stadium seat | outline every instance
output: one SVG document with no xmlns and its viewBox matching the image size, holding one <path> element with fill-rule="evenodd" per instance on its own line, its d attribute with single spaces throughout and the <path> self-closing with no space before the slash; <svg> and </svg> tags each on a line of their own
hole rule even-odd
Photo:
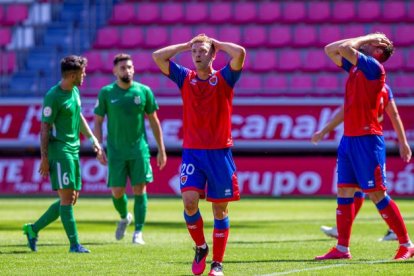
<svg viewBox="0 0 414 276">
<path fill-rule="evenodd" d="M 331 15 L 330 6 L 330 2 L 326 1 L 311 1 L 308 3 L 307 14 L 307 21 L 317 23 L 315 22 L 322 23 L 329 22 L 330 20 Z"/>
<path fill-rule="evenodd" d="M 283 9 L 282 18 L 284 22 L 291 23 L 295 22 L 300 23 L 304 22 L 306 18 L 306 12 L 305 1 L 293 1 L 291 2 L 285 2 L 284 5 Z"/>
<path fill-rule="evenodd" d="M 254 96 L 259 94 L 262 89 L 261 75 L 257 74 L 251 74 L 245 73 L 236 84 L 235 87 L 235 91 L 236 95 L 240 93 L 241 94 L 247 94 L 250 96 Z"/>
<path fill-rule="evenodd" d="M 408 6 L 408 7 L 406 11 L 407 11 L 407 21 L 410 22 L 414 22 L 414 2 L 410 1 L 409 0 L 407 4 Z"/>
<path fill-rule="evenodd" d="M 316 30 L 314 26 L 306 25 L 300 25 L 296 27 L 295 26 L 293 33 L 293 42 L 294 46 L 300 47 L 313 46 L 317 46 L 317 37 Z"/>
<path fill-rule="evenodd" d="M 100 51 L 101 55 L 102 64 L 101 69 L 100 71 L 107 74 L 112 75 L 113 73 L 113 62 L 115 55 L 119 54 L 119 50 L 117 48 L 116 50 L 106 51 Z"/>
<path fill-rule="evenodd" d="M 334 74 L 321 74 L 316 76 L 315 85 L 315 93 L 319 92 L 325 94 L 326 96 L 331 95 L 329 96 L 334 96 L 338 94 L 338 92 L 343 90 L 343 87 L 339 85 L 338 75 Z"/>
<path fill-rule="evenodd" d="M 276 94 L 280 93 L 284 93 L 288 90 L 287 77 L 286 75 L 274 74 L 268 74 L 262 77 L 263 87 L 264 92 L 270 96 Z"/>
<path fill-rule="evenodd" d="M 392 29 L 393 28 L 393 24 L 372 24 L 369 32 L 381 32 L 385 34 L 389 39 L 393 41 L 394 33 Z"/>
<path fill-rule="evenodd" d="M 194 27 L 194 35 L 202 34 L 203 33 L 210 37 L 214 37 L 212 38 L 218 37 L 216 28 L 215 26 L 207 25 L 198 25 Z"/>
<path fill-rule="evenodd" d="M 145 35 L 145 46 L 149 48 L 153 48 L 162 47 L 166 46 L 168 41 L 168 32 L 166 27 L 156 26 L 150 26 L 146 28 Z"/>
<path fill-rule="evenodd" d="M 402 71 L 404 68 L 405 56 L 404 58 L 405 52 L 401 49 L 396 51 L 395 51 L 393 55 L 385 62 L 384 66 L 386 71 Z"/>
<path fill-rule="evenodd" d="M 150 87 L 154 94 L 158 95 L 158 90 L 159 90 L 161 86 L 160 77 L 164 77 L 157 74 L 142 74 L 138 76 L 139 82 L 140 82 Z"/>
<path fill-rule="evenodd" d="M 265 1 L 267 2 L 259 2 L 258 5 L 259 5 L 258 9 L 257 22 L 260 23 L 271 23 L 278 22 L 281 18 L 281 10 L 280 3 L 276 2 L 271 2 Z"/>
<path fill-rule="evenodd" d="M 99 28 L 94 45 L 94 48 L 101 49 L 108 49 L 117 47 L 119 43 L 119 35 L 118 28 L 116 27 L 105 27 L 100 29 Z"/>
<path fill-rule="evenodd" d="M 262 47 L 266 44 L 267 38 L 266 27 L 259 25 L 251 25 L 246 27 L 245 27 L 243 31 L 243 45 L 250 48 L 257 47 Z"/>
<path fill-rule="evenodd" d="M 2 24 L 5 17 L 5 6 L 1 5 L 0 6 L 0 24 Z"/>
<path fill-rule="evenodd" d="M 355 2 L 353 1 L 333 1 L 332 16 L 332 21 L 335 22 L 339 22 L 343 23 L 344 22 L 348 23 L 350 22 L 354 22 L 356 18 L 356 11 Z"/>
<path fill-rule="evenodd" d="M 244 46 L 248 46 L 244 44 L 245 40 L 243 39 L 242 38 L 241 29 L 239 26 L 231 25 L 226 25 L 217 29 L 217 36 L 218 40 L 222 41 L 226 41 L 238 44 L 243 44 Z"/>
<path fill-rule="evenodd" d="M 24 20 L 28 18 L 28 6 L 25 4 L 10 4 L 7 8 L 4 19 L 3 24 L 8 25 L 16 25 L 22 23 Z"/>
<path fill-rule="evenodd" d="M 272 47 L 287 47 L 291 45 L 292 39 L 292 34 L 291 29 L 289 26 L 283 25 L 274 25 L 269 28 L 268 32 L 268 36 L 267 45 L 265 46 Z"/>
<path fill-rule="evenodd" d="M 125 49 L 129 49 L 142 47 L 144 43 L 144 37 L 143 28 L 141 27 L 136 26 L 132 26 L 130 27 L 124 27 L 121 31 L 120 29 L 121 34 L 120 38 L 119 47 Z"/>
<path fill-rule="evenodd" d="M 208 18 L 208 6 L 206 2 L 202 2 L 198 3 L 199 2 L 196 2 L 192 3 L 188 3 L 185 8 L 184 21 L 187 23 L 205 23 Z"/>
<path fill-rule="evenodd" d="M 349 38 L 354 37 L 361 36 L 366 34 L 365 26 L 362 24 L 350 24 L 352 25 L 343 26 L 343 38 Z"/>
<path fill-rule="evenodd" d="M 304 57 L 302 63 L 301 69 L 305 71 L 314 72 L 321 71 L 325 71 L 327 66 L 327 63 L 330 62 L 325 54 L 323 49 L 315 49 L 311 50 L 304 50 Z"/>
<path fill-rule="evenodd" d="M 160 18 L 160 13 L 159 4 L 156 2 L 146 2 L 142 3 L 139 3 L 137 7 L 136 13 L 135 20 L 134 20 L 136 24 L 152 24 L 155 22 L 159 22 Z"/>
<path fill-rule="evenodd" d="M 86 95 L 98 95 L 99 92 L 101 88 L 115 81 L 115 77 L 108 75 L 92 75 L 85 78 L 85 82 L 82 87 L 82 92 Z"/>
<path fill-rule="evenodd" d="M 397 29 L 398 35 L 395 35 L 393 41 L 396 46 L 412 46 L 414 42 L 414 36 L 413 25 L 411 24 L 405 24 L 401 25 L 398 25 Z"/>
<path fill-rule="evenodd" d="M 259 72 L 266 72 L 275 70 L 277 66 L 276 58 L 276 54 L 275 50 L 271 49 L 273 50 L 260 50 L 256 51 L 254 58 L 254 63 L 250 65 L 252 71 Z"/>
<path fill-rule="evenodd" d="M 322 25 L 319 27 L 318 38 L 318 42 L 319 46 L 324 46 L 332 42 L 337 41 L 343 39 L 342 33 L 341 29 L 339 25 L 334 25 L 328 24 L 330 25 Z"/>
<path fill-rule="evenodd" d="M 278 70 L 291 72 L 292 71 L 300 70 L 301 66 L 301 52 L 297 50 L 282 50 L 279 52 L 278 61 L 278 67 L 277 65 Z"/>
<path fill-rule="evenodd" d="M 414 71 L 414 48 L 411 48 L 405 51 L 407 52 L 406 54 L 405 65 L 405 69 L 409 71 Z"/>
<path fill-rule="evenodd" d="M 213 64 L 213 68 L 217 70 L 218 70 L 226 66 L 229 61 L 229 56 L 225 53 L 223 51 L 219 51 L 217 54 Z"/>
<path fill-rule="evenodd" d="M 293 93 L 300 95 L 303 93 L 307 93 L 314 92 L 313 82 L 312 75 L 300 74 L 296 74 L 291 76 L 290 83 L 289 88 L 290 86 L 290 92 Z"/>
<path fill-rule="evenodd" d="M 130 24 L 134 22 L 135 14 L 135 5 L 131 3 L 119 3 L 121 4 L 116 4 L 113 9 L 112 16 L 109 20 L 110 24 L 117 25 L 123 25 Z"/>
<path fill-rule="evenodd" d="M 3 27 L 5 28 L 0 28 L 0 47 L 1 47 L 5 46 L 11 42 L 11 29 L 7 27 Z"/>
<path fill-rule="evenodd" d="M 155 63 L 152 58 L 152 51 L 141 50 L 137 50 L 139 51 L 133 53 L 131 56 L 134 62 L 135 71 L 138 72 L 149 72 L 160 73 L 160 70 Z"/>
<path fill-rule="evenodd" d="M 357 4 L 357 11 L 358 21 L 361 22 L 375 22 L 379 20 L 381 16 L 381 6 L 380 8 L 381 3 L 378 1 L 367 0 L 369 1 L 362 1 Z"/>
<path fill-rule="evenodd" d="M 170 30 L 169 43 L 170 45 L 173 44 L 183 43 L 191 40 L 193 37 L 194 36 L 191 28 L 192 27 L 179 25 L 173 25 Z"/>
<path fill-rule="evenodd" d="M 83 56 L 87 58 L 88 62 L 88 67 L 87 65 L 86 70 L 87 74 L 99 72 L 101 72 L 103 67 L 102 55 L 100 51 L 95 50 L 94 52 L 93 50 L 83 54 Z"/>
<path fill-rule="evenodd" d="M 161 16 L 160 21 L 163 23 L 169 24 L 174 23 L 178 23 L 182 21 L 184 17 L 183 3 L 179 2 L 174 2 L 168 3 L 170 2 L 166 3 L 162 3 L 161 6 Z"/>
<path fill-rule="evenodd" d="M 233 17 L 234 23 L 244 24 L 247 23 L 256 22 L 257 14 L 257 6 L 256 2 L 243 2 L 236 4 L 234 7 L 234 13 Z"/>
<path fill-rule="evenodd" d="M 218 24 L 221 23 L 231 23 L 232 21 L 232 11 L 233 11 L 232 7 L 232 3 L 228 2 L 216 2 L 215 4 L 210 7 L 210 11 L 209 22 Z"/>
<path fill-rule="evenodd" d="M 406 5 L 404 1 L 397 1 L 393 0 L 395 1 L 384 1 L 383 6 L 383 10 L 381 20 L 381 22 L 395 22 L 397 23 L 403 21 L 407 19 L 406 9 Z"/>
<path fill-rule="evenodd" d="M 393 87 L 390 88 L 392 88 L 395 95 L 396 96 L 400 96 L 413 95 L 414 89 L 414 74 L 404 74 L 400 75 L 396 75 L 393 79 Z"/>
<path fill-rule="evenodd" d="M 0 51 L 0 73 L 5 74 L 9 74 L 13 72 L 17 69 L 16 54 L 15 52 L 9 51 Z"/>
</svg>

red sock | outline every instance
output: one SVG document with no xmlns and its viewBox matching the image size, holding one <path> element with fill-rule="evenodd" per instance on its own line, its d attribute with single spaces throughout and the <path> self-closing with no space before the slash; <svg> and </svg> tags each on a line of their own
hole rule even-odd
<svg viewBox="0 0 414 276">
<path fill-rule="evenodd" d="M 353 198 L 338 198 L 338 204 L 336 217 L 338 233 L 338 245 L 349 247 L 352 226 L 355 215 L 355 207 L 353 202 Z"/>
<path fill-rule="evenodd" d="M 216 262 L 222 262 L 223 260 L 229 234 L 229 221 L 228 217 L 227 217 L 222 220 L 219 220 L 215 219 L 214 221 L 213 242 L 213 258 L 212 260 Z"/>
<path fill-rule="evenodd" d="M 364 202 L 365 198 L 365 194 L 361 192 L 356 192 L 354 196 L 354 200 L 355 216 L 353 217 L 356 217 L 360 210 Z"/>
<path fill-rule="evenodd" d="M 398 207 L 394 201 L 387 195 L 385 198 L 376 204 L 377 208 L 379 211 L 382 217 L 388 225 L 390 229 L 392 229 L 397 236 L 400 244 L 404 244 L 409 242 L 409 238 L 406 226 L 400 212 Z"/>
<path fill-rule="evenodd" d="M 200 246 L 204 244 L 205 244 L 205 240 L 203 228 L 203 220 L 199 211 L 197 211 L 197 213 L 192 216 L 188 216 L 184 211 L 184 216 L 186 221 L 187 227 L 188 230 L 194 242 L 195 242 L 196 246 Z"/>
</svg>

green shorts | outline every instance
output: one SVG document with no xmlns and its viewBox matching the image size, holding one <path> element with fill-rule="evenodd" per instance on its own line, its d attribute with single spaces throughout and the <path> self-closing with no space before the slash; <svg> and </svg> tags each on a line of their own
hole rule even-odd
<svg viewBox="0 0 414 276">
<path fill-rule="evenodd" d="M 153 175 L 152 168 L 150 162 L 149 156 L 147 157 L 140 157 L 136 159 L 130 160 L 124 160 L 108 159 L 108 187 L 126 187 L 127 179 L 128 177 L 132 186 L 136 185 L 145 184 L 153 181 Z"/>
<path fill-rule="evenodd" d="M 80 169 L 80 164 L 78 159 L 73 160 L 71 159 L 53 159 L 49 160 L 50 172 L 50 177 L 52 188 L 53 190 L 66 189 L 72 189 L 77 191 L 81 190 L 82 185 Z"/>
</svg>

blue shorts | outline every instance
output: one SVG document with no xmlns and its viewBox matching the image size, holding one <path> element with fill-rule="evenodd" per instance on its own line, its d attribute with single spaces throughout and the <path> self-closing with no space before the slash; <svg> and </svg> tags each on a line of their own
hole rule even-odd
<svg viewBox="0 0 414 276">
<path fill-rule="evenodd" d="M 375 191 L 386 190 L 386 175 L 385 162 L 386 150 L 383 136 L 373 135 L 351 137 L 347 136 L 342 137 L 338 150 L 338 187 L 359 187 L 365 192 L 371 192 Z"/>
<path fill-rule="evenodd" d="M 180 184 L 181 192 L 190 191 L 188 190 L 196 191 L 200 194 L 200 198 L 205 198 L 207 192 L 207 201 L 216 202 L 225 202 L 238 200 L 240 199 L 240 195 L 236 173 L 236 169 L 230 148 L 224 149 L 205 150 L 199 149 L 184 149 L 182 155 L 182 161 L 180 175 Z"/>
</svg>

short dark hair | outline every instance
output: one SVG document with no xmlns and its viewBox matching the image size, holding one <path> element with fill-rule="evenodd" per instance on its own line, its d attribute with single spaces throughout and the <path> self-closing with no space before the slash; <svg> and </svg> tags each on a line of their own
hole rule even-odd
<svg viewBox="0 0 414 276">
<path fill-rule="evenodd" d="M 64 57 L 61 61 L 61 72 L 62 76 L 71 71 L 78 71 L 86 67 L 87 63 L 87 59 L 85 57 L 73 55 L 69 55 L 71 56 Z"/>
<path fill-rule="evenodd" d="M 383 63 L 389 59 L 392 55 L 394 53 L 395 49 L 392 43 L 391 44 L 384 47 L 380 47 L 383 51 L 383 52 L 379 59 L 380 62 Z"/>
<path fill-rule="evenodd" d="M 116 55 L 115 56 L 113 62 L 114 66 L 116 66 L 119 62 L 128 60 L 132 60 L 131 56 L 129 54 L 121 53 Z"/>
</svg>

